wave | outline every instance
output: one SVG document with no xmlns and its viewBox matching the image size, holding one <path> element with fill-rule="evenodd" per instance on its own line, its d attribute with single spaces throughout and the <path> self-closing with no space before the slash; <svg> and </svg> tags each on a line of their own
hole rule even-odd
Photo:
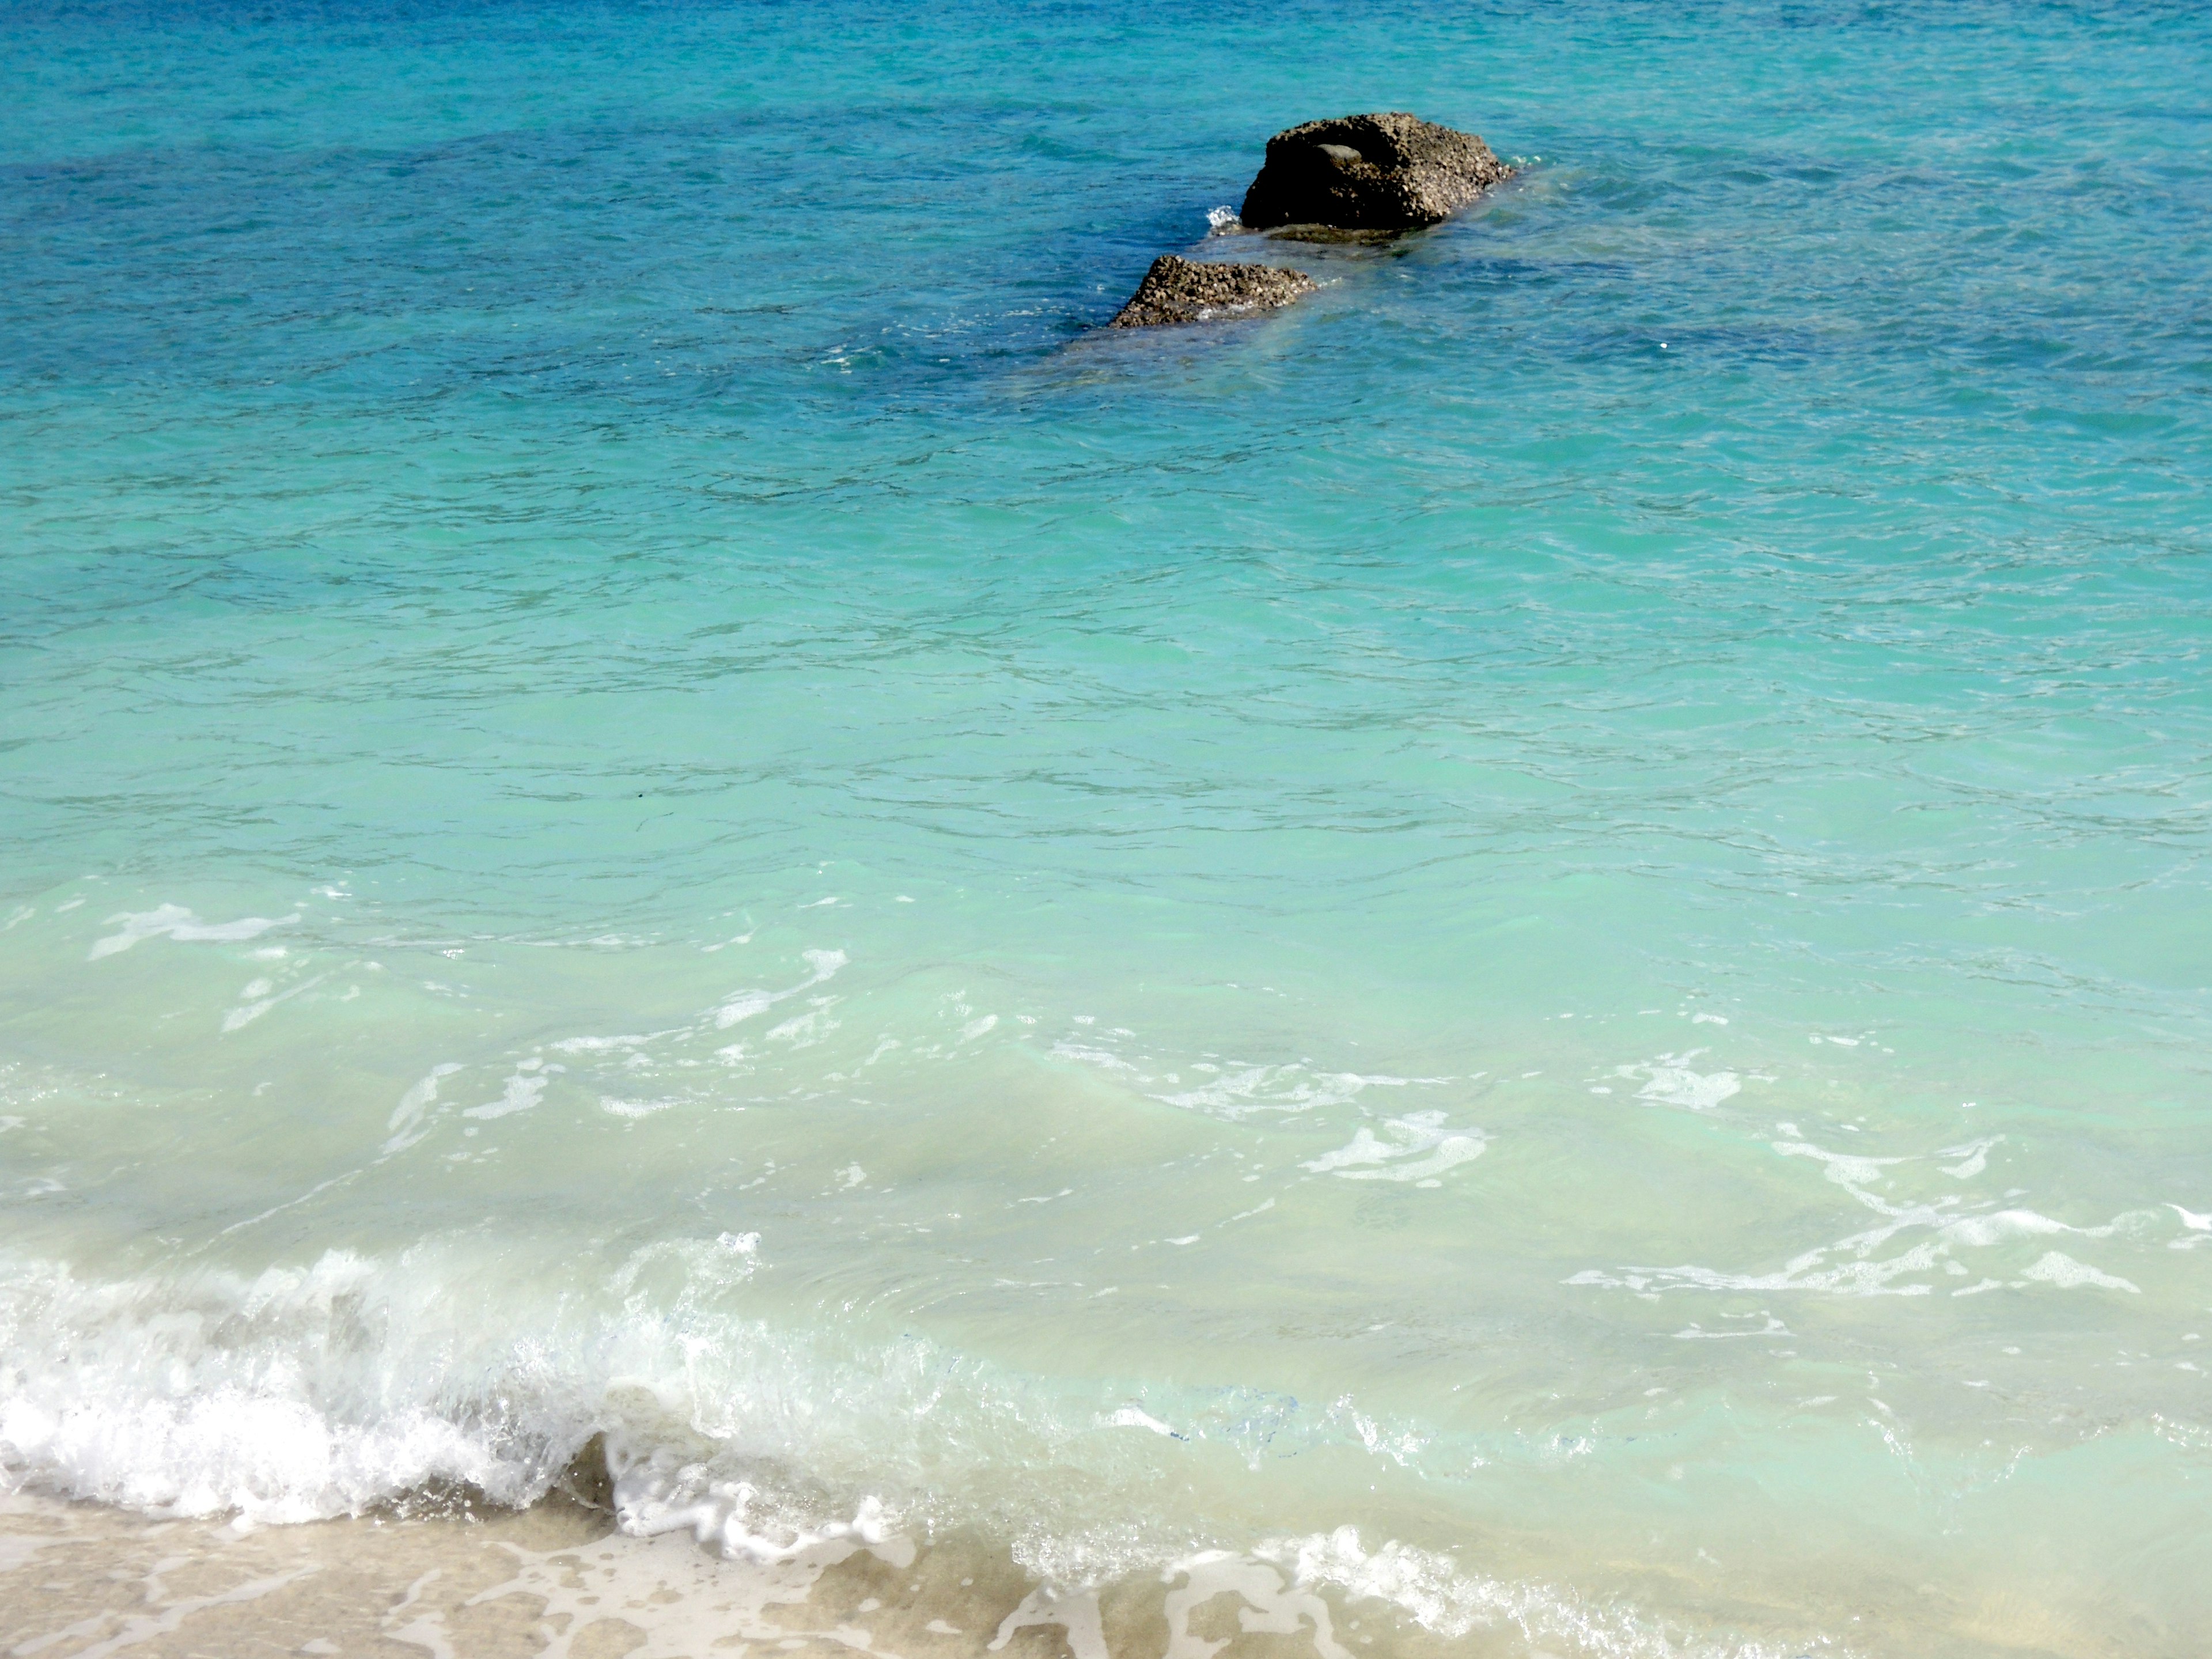
<svg viewBox="0 0 2212 1659">
<path fill-rule="evenodd" d="M 922 1538 L 994 1537 L 1034 1585 L 998 1632 L 1052 1622 L 1090 1659 L 1100 1587 L 1138 1578 L 1170 1586 L 1169 1620 L 1226 1589 L 1243 1596 L 1252 1629 L 1308 1630 L 1324 1656 L 1339 1652 L 1322 1596 L 1384 1601 L 1439 1636 L 1509 1626 L 1565 1651 L 1624 1656 L 1676 1651 L 1639 1617 L 1595 1609 L 1571 1591 L 1473 1575 L 1450 1557 L 1391 1540 L 1370 1550 L 1350 1527 L 1285 1534 L 1254 1526 L 1252 1515 L 1206 1516 L 1190 1468 L 1210 1460 L 1224 1491 L 1256 1473 L 1255 1449 L 1279 1432 L 1295 1405 L 1231 1395 L 1141 1407 L 1109 1384 L 1012 1375 L 913 1337 L 875 1346 L 829 1332 L 781 1333 L 733 1305 L 758 1260 L 753 1235 L 649 1243 L 623 1253 L 592 1296 L 530 1285 L 543 1251 L 462 1239 L 426 1242 L 387 1260 L 334 1249 L 307 1266 L 245 1274 L 210 1267 L 89 1279 L 52 1261 L 0 1261 L 0 1483 L 169 1517 L 233 1516 L 247 1526 L 432 1507 L 453 1490 L 518 1510 L 586 1482 L 634 1538 L 688 1532 L 714 1555 L 757 1566 L 824 1562 L 864 1548 L 892 1560 Z"/>
</svg>

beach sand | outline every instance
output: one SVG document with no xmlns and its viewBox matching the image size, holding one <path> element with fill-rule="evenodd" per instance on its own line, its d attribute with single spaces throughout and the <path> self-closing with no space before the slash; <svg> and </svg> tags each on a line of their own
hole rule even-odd
<svg viewBox="0 0 2212 1659">
<path fill-rule="evenodd" d="M 1480 1639 L 1443 1643 L 1373 1603 L 1354 1609 L 1281 1584 L 1272 1567 L 1232 1557 L 1058 1601 L 1000 1552 L 966 1541 L 819 1542 L 787 1559 L 720 1559 L 682 1532 L 645 1540 L 623 1534 L 606 1511 L 560 1495 L 521 1511 L 451 1499 L 436 1513 L 343 1518 L 301 1525 L 242 1528 L 218 1520 L 157 1520 L 106 1507 L 21 1494 L 0 1499 L 0 1654 L 78 1659 L 125 1651 L 139 1656 L 366 1655 L 477 1659 L 652 1659 L 756 1650 L 914 1656 L 931 1659 L 994 1651 L 1032 1659 L 1171 1655 L 1184 1659 L 1339 1659 L 1346 1653 L 1526 1651 Z"/>
</svg>

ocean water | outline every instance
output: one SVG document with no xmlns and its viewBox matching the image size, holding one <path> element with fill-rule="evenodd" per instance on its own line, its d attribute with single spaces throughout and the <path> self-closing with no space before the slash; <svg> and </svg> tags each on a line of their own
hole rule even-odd
<svg viewBox="0 0 2212 1659">
<path fill-rule="evenodd" d="M 0 1486 L 256 1537 L 461 1538 L 454 1507 L 543 1514 L 605 1462 L 621 1548 L 779 1572 L 934 1559 L 933 1638 L 1036 1654 L 1660 1656 L 2197 1654 L 2212 1611 L 2212 21 L 2200 7 L 2123 3 L 1323 5 L 205 3 L 7 6 L 0 20 Z M 1362 108 L 1406 108 L 1482 134 L 1519 176 L 1449 224 L 1395 240 L 1314 244 L 1209 229 L 1283 125 Z M 1128 336 L 1097 331 L 1159 252 L 1296 264 L 1322 291 L 1269 319 Z"/>
</svg>

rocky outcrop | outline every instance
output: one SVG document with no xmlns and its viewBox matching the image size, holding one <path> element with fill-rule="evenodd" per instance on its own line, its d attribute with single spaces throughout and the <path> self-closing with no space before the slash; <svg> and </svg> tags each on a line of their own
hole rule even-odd
<svg viewBox="0 0 2212 1659">
<path fill-rule="evenodd" d="M 1265 162 L 1248 191 L 1239 217 L 1254 230 L 1306 224 L 1346 230 L 1399 231 L 1433 224 L 1457 211 L 1483 191 L 1512 175 L 1479 137 L 1425 121 L 1406 112 L 1379 112 L 1311 122 L 1278 133 L 1267 143 Z"/>
<path fill-rule="evenodd" d="M 1133 296 L 1109 325 L 1118 328 L 1142 327 L 1247 315 L 1282 307 L 1316 289 L 1316 284 L 1302 271 L 1263 264 L 1202 263 L 1166 254 L 1156 259 Z"/>
</svg>

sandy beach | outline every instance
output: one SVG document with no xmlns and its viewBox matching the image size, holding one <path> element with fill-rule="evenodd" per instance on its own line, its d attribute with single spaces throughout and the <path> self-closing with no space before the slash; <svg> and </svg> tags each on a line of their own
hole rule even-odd
<svg viewBox="0 0 2212 1659">
<path fill-rule="evenodd" d="M 145 1658 L 298 1654 L 482 1659 L 700 1659 L 708 1654 L 857 1654 L 931 1659 L 1001 1651 L 1028 1659 L 1170 1655 L 1170 1659 L 1342 1659 L 1343 1655 L 1484 1654 L 1488 1643 L 1441 1644 L 1385 1603 L 1346 1611 L 1338 1599 L 1285 1592 L 1281 1573 L 1261 1564 L 1224 1560 L 1060 1600 L 1040 1589 L 998 1550 L 957 1540 L 922 1549 L 896 1535 L 874 1544 L 814 1543 L 764 1560 L 704 1553 L 687 1533 L 643 1540 L 622 1534 L 607 1512 L 558 1497 L 523 1510 L 455 1504 L 447 1514 L 374 1516 L 254 1529 L 213 1521 L 155 1521 L 112 1509 L 17 1495 L 0 1504 L 0 1654 L 77 1659 L 125 1652 Z"/>
</svg>

